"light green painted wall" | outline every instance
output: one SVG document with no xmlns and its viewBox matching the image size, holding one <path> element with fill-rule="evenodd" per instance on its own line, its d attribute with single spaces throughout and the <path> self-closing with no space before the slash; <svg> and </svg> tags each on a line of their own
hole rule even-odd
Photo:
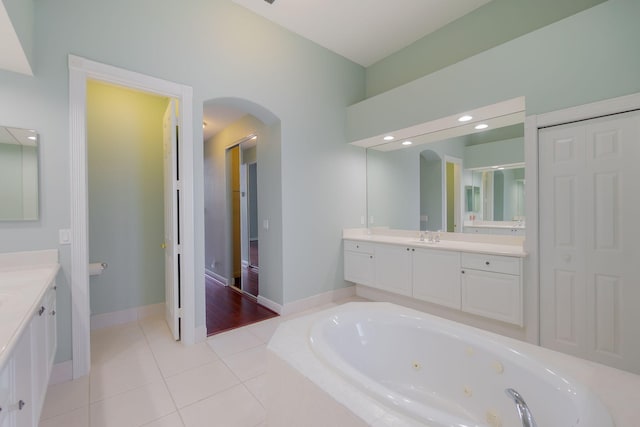
<svg viewBox="0 0 640 427">
<path fill-rule="evenodd" d="M 93 315 L 164 302 L 164 251 L 160 246 L 164 240 L 163 140 L 163 116 L 169 99 L 91 81 L 87 86 L 87 128 L 89 212 L 89 262 L 107 262 L 109 267 L 99 276 L 90 277 L 91 311 Z"/>
<path fill-rule="evenodd" d="M 407 47 L 383 59 L 366 69 L 367 98 L 409 82 L 537 29 L 600 3 L 605 0 L 492 0 L 492 1 L 435 32 L 413 43 Z"/>
<path fill-rule="evenodd" d="M 192 169 L 195 187 L 195 217 L 189 219 L 195 226 L 195 272 L 204 272 L 205 254 L 202 119 L 202 104 L 207 99 L 235 97 L 261 105 L 280 119 L 281 125 L 270 126 L 270 139 L 281 141 L 281 146 L 269 146 L 261 159 L 271 163 L 266 180 L 275 184 L 260 195 L 266 199 L 264 215 L 271 219 L 272 251 L 282 256 L 281 300 L 287 302 L 343 287 L 341 232 L 343 227 L 357 227 L 365 210 L 365 152 L 345 144 L 346 107 L 364 98 L 364 68 L 283 29 L 227 0 L 196 0 L 178 3 L 167 0 L 109 1 L 60 0 L 35 2 L 35 60 L 38 65 L 35 79 L 0 70 L 0 116 L 5 124 L 38 130 L 41 136 L 42 218 L 36 225 L 0 224 L 0 252 L 59 248 L 62 267 L 57 279 L 59 308 L 58 326 L 59 338 L 58 362 L 71 358 L 70 255 L 69 246 L 58 246 L 58 230 L 70 226 L 70 208 L 68 78 L 67 58 L 69 53 L 193 87 L 193 142 L 195 157 Z M 196 276 L 196 307 L 204 307 L 204 277 Z M 203 309 L 196 312 L 196 325 L 204 325 L 204 313 Z M 303 257 L 301 248 L 314 247 L 314 257 Z M 312 165 L 300 159 L 313 159 Z"/>
<path fill-rule="evenodd" d="M 465 147 L 464 152 L 464 168 L 483 168 L 498 165 L 503 165 L 519 163 L 524 163 L 524 137 L 498 141 Z"/>
<path fill-rule="evenodd" d="M 640 3 L 636 0 L 609 0 L 596 6 L 408 83 L 349 107 L 348 112 L 348 139 L 352 141 L 381 134 L 391 129 L 397 129 L 520 96 L 526 96 L 526 114 L 536 114 L 632 93 L 640 92 L 640 52 L 636 45 L 640 37 L 640 25 L 636 22 L 640 12 Z M 395 66 L 401 68 L 409 65 L 398 61 Z"/>
</svg>

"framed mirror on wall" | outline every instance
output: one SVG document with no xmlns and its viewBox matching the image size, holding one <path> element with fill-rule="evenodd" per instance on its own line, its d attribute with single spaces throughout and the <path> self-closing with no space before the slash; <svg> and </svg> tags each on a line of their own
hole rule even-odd
<svg viewBox="0 0 640 427">
<path fill-rule="evenodd" d="M 39 216 L 39 199 L 38 148 L 39 134 L 34 130 L 0 126 L 0 221 L 22 221 L 37 220 Z"/>
</svg>

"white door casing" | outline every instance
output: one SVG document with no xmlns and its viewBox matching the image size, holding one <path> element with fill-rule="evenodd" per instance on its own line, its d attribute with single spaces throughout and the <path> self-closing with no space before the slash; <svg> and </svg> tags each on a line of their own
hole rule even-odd
<svg viewBox="0 0 640 427">
<path fill-rule="evenodd" d="M 543 129 L 539 130 L 540 296 L 540 327 L 541 345 L 612 366 L 640 373 L 640 343 L 637 339 L 640 320 L 636 305 L 640 300 L 640 286 L 638 282 L 640 251 L 640 203 L 633 193 L 640 179 L 640 112 L 636 111 Z"/>
<path fill-rule="evenodd" d="M 180 179 L 176 161 L 181 150 L 179 146 L 177 123 L 176 104 L 175 99 L 170 99 L 163 118 L 163 143 L 164 183 L 164 241 L 163 246 L 165 253 L 165 315 L 167 323 L 175 340 L 180 340 L 180 302 L 179 293 L 181 277 L 179 276 L 180 270 L 179 265 L 181 256 L 180 251 L 179 231 L 181 226 L 178 222 L 181 218 L 179 211 L 180 203 Z"/>
<path fill-rule="evenodd" d="M 68 58 L 69 74 L 69 107 L 71 198 L 70 222 L 71 230 L 71 276 L 72 356 L 73 378 L 79 378 L 88 374 L 90 370 L 90 309 L 88 259 L 87 173 L 86 114 L 86 84 L 89 79 L 105 82 L 176 99 L 181 107 L 181 112 L 178 121 L 180 131 L 179 140 L 188 142 L 183 145 L 183 152 L 179 161 L 180 169 L 184 171 L 191 170 L 194 158 L 192 104 L 193 92 L 191 87 L 175 83 L 93 61 L 70 54 Z M 183 264 L 181 268 L 183 282 L 181 299 L 183 303 L 182 332 L 182 343 L 191 344 L 196 341 L 195 310 L 195 220 L 185 221 L 181 236 Z M 194 201 L 194 176 L 186 172 L 181 179 L 182 212 L 185 218 L 195 218 Z M 204 314 L 204 302 L 196 308 Z M 204 334 L 198 334 L 196 339 L 204 339 Z"/>
</svg>

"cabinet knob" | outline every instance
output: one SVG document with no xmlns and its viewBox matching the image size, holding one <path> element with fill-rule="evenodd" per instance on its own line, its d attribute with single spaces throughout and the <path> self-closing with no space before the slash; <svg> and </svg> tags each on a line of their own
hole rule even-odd
<svg viewBox="0 0 640 427">
<path fill-rule="evenodd" d="M 486 265 L 490 265 L 490 262 L 488 261 L 485 262 Z"/>
<path fill-rule="evenodd" d="M 23 409 L 26 404 L 23 400 L 19 400 L 18 405 L 18 409 L 21 410 Z"/>
<path fill-rule="evenodd" d="M 407 251 L 411 250 L 409 249 L 411 248 L 406 248 Z"/>
<path fill-rule="evenodd" d="M 356 248 L 359 248 L 359 245 L 356 245 Z"/>
<path fill-rule="evenodd" d="M 44 313 L 45 309 L 45 307 L 43 306 L 41 306 L 38 311 L 38 315 L 40 316 Z"/>
<path fill-rule="evenodd" d="M 373 259 L 373 255 L 370 255 L 370 259 Z"/>
<path fill-rule="evenodd" d="M 461 270 L 461 274 L 465 274 L 465 270 Z"/>
<path fill-rule="evenodd" d="M 50 314 L 53 316 L 55 316 L 56 312 L 55 310 L 52 310 Z"/>
</svg>

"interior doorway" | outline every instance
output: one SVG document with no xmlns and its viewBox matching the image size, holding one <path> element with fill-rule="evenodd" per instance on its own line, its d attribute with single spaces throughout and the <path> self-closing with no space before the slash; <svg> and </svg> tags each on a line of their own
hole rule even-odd
<svg viewBox="0 0 640 427">
<path fill-rule="evenodd" d="M 279 173 L 269 156 L 269 150 L 278 147 L 280 135 L 278 121 L 266 111 L 246 101 L 243 105 L 261 113 L 259 117 L 237 108 L 239 100 L 233 100 L 232 107 L 224 100 L 212 100 L 210 104 L 205 101 L 203 114 L 205 130 L 203 134 L 204 164 L 205 254 L 206 312 L 207 334 L 209 335 L 278 315 L 269 308 L 269 285 L 281 288 L 281 280 L 273 280 L 273 267 L 280 265 L 273 257 L 279 249 L 272 246 L 279 236 L 269 229 L 270 213 L 279 194 L 273 195 L 273 188 Z"/>
</svg>

